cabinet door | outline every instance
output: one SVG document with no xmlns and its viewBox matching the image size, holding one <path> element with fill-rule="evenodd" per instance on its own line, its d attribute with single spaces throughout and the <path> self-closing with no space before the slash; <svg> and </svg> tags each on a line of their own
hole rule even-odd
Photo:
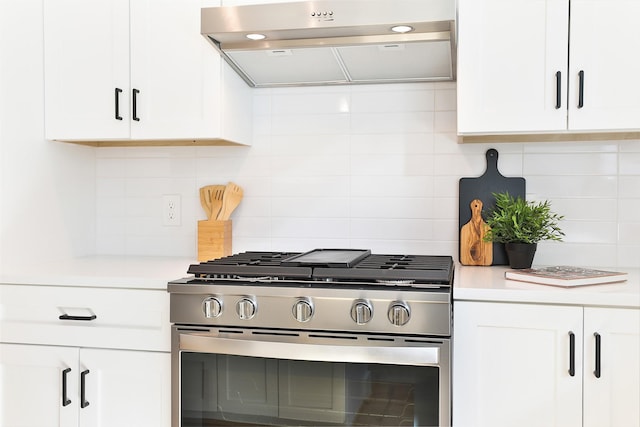
<svg viewBox="0 0 640 427">
<path fill-rule="evenodd" d="M 567 125 L 566 93 L 568 44 L 569 0 L 459 0 L 458 21 L 459 32 L 457 85 L 458 89 L 458 133 L 509 132 L 528 132 L 558 130 L 565 130 Z M 558 72 L 560 85 L 555 80 Z"/>
<path fill-rule="evenodd" d="M 200 16 L 202 7 L 220 5 L 220 0 L 131 0 L 131 88 L 136 91 L 136 109 L 132 111 L 131 134 L 132 139 L 159 139 L 198 138 L 218 136 L 220 131 L 221 57 L 200 33 Z"/>
<path fill-rule="evenodd" d="M 640 400 L 640 310 L 630 309 L 585 308 L 584 371 L 584 427 L 640 427 L 640 410 L 638 404 Z M 600 340 L 600 373 L 597 372 L 597 340 Z"/>
<path fill-rule="evenodd" d="M 569 130 L 604 130 L 608 129 L 631 130 L 640 130 L 640 58 L 637 54 L 640 50 L 640 2 L 636 0 L 571 0 L 571 34 L 569 84 Z M 579 108 L 580 90 L 580 81 L 579 74 L 582 70 L 584 74 L 583 91 L 583 105 Z"/>
<path fill-rule="evenodd" d="M 45 92 L 45 137 L 51 139 L 80 140 L 89 138 L 104 139 L 125 138 L 129 136 L 129 12 L 128 0 L 48 0 L 44 3 L 44 60 Z M 123 90 L 118 95 L 120 120 L 116 120 L 116 88 Z"/>
<path fill-rule="evenodd" d="M 8 427 L 72 427 L 78 424 L 78 349 L 72 348 L 5 344 L 0 344 L 0 425 Z M 63 396 L 63 379 L 66 375 L 66 396 Z M 69 402 L 63 406 L 63 397 L 67 397 Z M 71 369 L 66 373 L 62 372 L 66 369 Z"/>
<path fill-rule="evenodd" d="M 80 376 L 84 371 L 84 392 L 85 407 L 80 409 L 80 427 L 90 427 L 94 426 L 111 427 L 133 426 L 140 427 L 169 427 L 171 419 L 170 414 L 170 353 L 141 352 L 137 351 L 80 349 Z"/>
<path fill-rule="evenodd" d="M 518 304 L 467 302 L 456 302 L 454 306 L 453 395 L 453 422 L 455 426 L 519 427 L 558 426 L 582 426 L 582 308 Z M 574 354 L 572 354 L 570 332 L 574 334 Z M 569 371 L 573 364 L 573 376 Z"/>
</svg>

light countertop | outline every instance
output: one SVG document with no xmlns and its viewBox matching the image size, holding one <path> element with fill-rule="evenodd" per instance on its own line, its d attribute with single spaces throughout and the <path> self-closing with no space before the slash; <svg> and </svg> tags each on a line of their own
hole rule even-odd
<svg viewBox="0 0 640 427">
<path fill-rule="evenodd" d="M 485 267 L 481 266 L 464 266 L 457 263 L 455 272 L 453 300 L 531 303 L 560 304 L 592 306 L 606 306 L 640 308 L 640 269 L 601 267 L 589 267 L 603 270 L 627 272 L 629 276 L 626 281 L 617 283 L 582 286 L 568 288 L 515 281 L 504 279 L 504 272 L 510 269 L 506 266 Z"/>
<path fill-rule="evenodd" d="M 195 259 L 176 257 L 128 256 L 88 256 L 53 262 L 36 261 L 19 266 L 5 266 L 0 275 L 0 283 L 9 284 L 68 286 L 156 289 L 166 290 L 168 281 L 188 276 L 187 271 L 190 264 L 198 263 Z M 593 267 L 602 269 L 629 272 L 628 281 L 618 283 L 565 288 L 514 281 L 505 279 L 504 274 L 508 267 L 504 266 L 483 267 L 479 266 L 464 266 L 456 264 L 453 296 L 454 300 L 581 305 L 625 307 L 640 308 L 640 269 Z"/>
<path fill-rule="evenodd" d="M 174 257 L 132 256 L 89 256 L 75 258 L 54 262 L 35 261 L 32 263 L 26 262 L 22 265 L 5 266 L 0 273 L 0 283 L 9 284 L 71 286 L 155 289 L 166 290 L 168 281 L 188 276 L 187 271 L 189 265 L 198 262 L 194 259 Z"/>
</svg>

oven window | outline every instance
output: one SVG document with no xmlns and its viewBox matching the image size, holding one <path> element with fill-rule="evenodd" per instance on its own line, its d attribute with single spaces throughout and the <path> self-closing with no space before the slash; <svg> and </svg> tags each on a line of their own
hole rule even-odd
<svg viewBox="0 0 640 427">
<path fill-rule="evenodd" d="M 181 352 L 181 418 L 183 427 L 269 425 L 294 425 L 413 426 L 438 426 L 439 368 L 373 364 L 314 362 Z"/>
</svg>

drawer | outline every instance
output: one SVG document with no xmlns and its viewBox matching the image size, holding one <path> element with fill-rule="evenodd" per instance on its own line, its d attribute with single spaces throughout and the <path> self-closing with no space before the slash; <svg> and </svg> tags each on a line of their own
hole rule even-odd
<svg viewBox="0 0 640 427">
<path fill-rule="evenodd" d="M 170 352 L 169 294 L 162 290 L 124 289 L 44 286 L 11 285 L 0 285 L 0 342 L 13 343 L 57 345 L 84 347 L 162 351 Z"/>
</svg>

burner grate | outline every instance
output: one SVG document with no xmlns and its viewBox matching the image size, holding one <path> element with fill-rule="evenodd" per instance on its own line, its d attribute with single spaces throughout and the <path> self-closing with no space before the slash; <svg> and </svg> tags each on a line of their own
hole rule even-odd
<svg viewBox="0 0 640 427">
<path fill-rule="evenodd" d="M 312 264 L 291 262 L 290 258 L 304 254 L 300 252 L 243 252 L 222 258 L 191 265 L 187 272 L 199 278 L 215 279 L 229 277 L 263 278 L 271 277 L 275 280 L 282 279 L 324 281 L 330 281 L 334 283 L 365 282 L 375 286 L 375 283 L 405 283 L 409 281 L 419 284 L 436 284 L 450 286 L 453 280 L 453 258 L 448 256 L 414 255 L 392 255 L 370 254 L 356 260 L 353 265 L 333 262 L 316 262 Z"/>
</svg>

